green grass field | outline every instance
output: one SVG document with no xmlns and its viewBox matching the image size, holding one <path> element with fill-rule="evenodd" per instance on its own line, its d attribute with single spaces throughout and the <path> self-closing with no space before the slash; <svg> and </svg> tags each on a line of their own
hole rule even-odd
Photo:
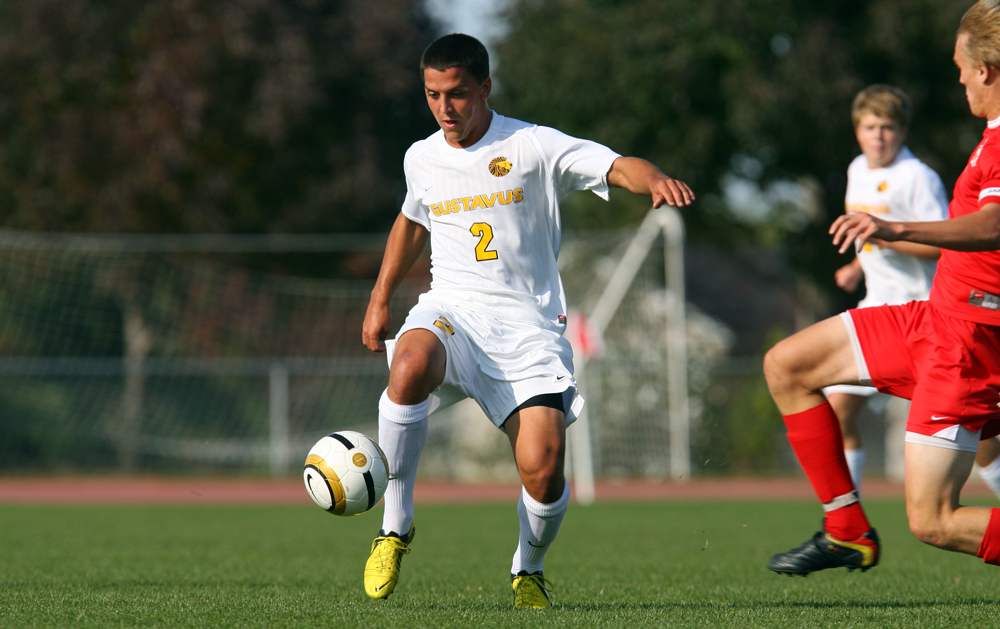
<svg viewBox="0 0 1000 629">
<path fill-rule="evenodd" d="M 816 529 L 820 512 L 813 503 L 715 503 L 609 504 L 572 508 L 546 563 L 546 575 L 556 584 L 553 609 L 512 610 L 508 571 L 517 532 L 513 505 L 419 506 L 413 552 L 404 559 L 401 583 L 388 601 L 370 601 L 362 591 L 361 576 L 370 541 L 380 522 L 380 512 L 344 519 L 329 516 L 312 507 L 150 507 L 0 506 L 0 627 L 19 627 L 825 627 L 933 627 L 996 626 L 1000 617 L 1000 570 L 974 559 L 922 546 L 908 534 L 901 502 L 873 502 L 867 506 L 884 540 L 883 564 L 866 574 L 835 571 L 794 579 L 769 573 L 764 564 L 770 554 L 797 545 Z"/>
</svg>

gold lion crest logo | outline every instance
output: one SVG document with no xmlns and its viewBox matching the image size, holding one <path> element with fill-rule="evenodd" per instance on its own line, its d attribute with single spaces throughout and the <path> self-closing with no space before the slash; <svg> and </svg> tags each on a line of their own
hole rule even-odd
<svg viewBox="0 0 1000 629">
<path fill-rule="evenodd" d="M 886 181 L 882 181 L 877 187 L 878 192 L 883 192 L 888 189 L 888 184 Z"/>
<path fill-rule="evenodd" d="M 508 174 L 512 168 L 512 163 L 502 156 L 501 157 L 497 157 L 491 160 L 488 167 L 491 174 L 496 177 L 502 177 Z"/>
</svg>

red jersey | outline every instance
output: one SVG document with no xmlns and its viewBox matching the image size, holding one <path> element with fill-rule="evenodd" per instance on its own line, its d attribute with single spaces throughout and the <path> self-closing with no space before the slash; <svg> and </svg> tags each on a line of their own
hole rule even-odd
<svg viewBox="0 0 1000 629">
<path fill-rule="evenodd" d="M 929 299 L 936 308 L 953 317 L 991 326 L 1000 326 L 1000 251 L 964 252 L 942 249 Z M 949 218 L 955 218 L 975 212 L 990 203 L 1000 203 L 1000 119 L 990 122 L 981 142 L 973 152 L 966 167 L 956 182 L 952 200 L 949 207 Z"/>
</svg>

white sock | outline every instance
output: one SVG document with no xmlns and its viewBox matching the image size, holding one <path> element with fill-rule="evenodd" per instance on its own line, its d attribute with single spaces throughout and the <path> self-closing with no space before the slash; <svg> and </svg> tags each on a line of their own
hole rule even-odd
<svg viewBox="0 0 1000 629">
<path fill-rule="evenodd" d="M 994 493 L 1000 498 L 1000 456 L 988 465 L 979 469 L 979 475 Z"/>
<path fill-rule="evenodd" d="M 428 427 L 428 401 L 412 405 L 400 405 L 390 401 L 386 390 L 379 401 L 379 444 L 386 456 L 388 465 L 389 479 L 384 499 L 384 511 L 382 529 L 385 533 L 394 532 L 401 536 L 407 535 L 412 525 L 414 511 L 413 494 L 419 459 L 426 440 Z"/>
<path fill-rule="evenodd" d="M 845 455 L 852 480 L 858 493 L 860 494 L 861 486 L 862 474 L 865 462 L 866 455 L 865 451 L 862 447 L 861 449 L 845 449 Z"/>
<path fill-rule="evenodd" d="M 550 544 L 554 540 L 567 509 L 570 496 L 569 484 L 566 483 L 561 497 L 555 503 L 543 504 L 533 499 L 523 487 L 518 504 L 518 512 L 520 528 L 519 544 L 513 558 L 511 573 L 516 574 L 522 570 L 530 573 L 542 571 L 544 556 Z"/>
</svg>

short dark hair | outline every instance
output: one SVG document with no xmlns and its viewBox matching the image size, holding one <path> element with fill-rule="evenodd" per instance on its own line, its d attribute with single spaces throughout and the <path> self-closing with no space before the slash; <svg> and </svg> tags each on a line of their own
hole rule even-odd
<svg viewBox="0 0 1000 629">
<path fill-rule="evenodd" d="M 425 70 L 429 68 L 442 72 L 450 68 L 457 67 L 465 68 L 479 83 L 483 83 L 489 76 L 489 55 L 484 45 L 477 39 L 471 36 L 459 33 L 454 33 L 441 37 L 430 44 L 423 53 L 420 63 L 420 71 L 422 77 Z"/>
</svg>

